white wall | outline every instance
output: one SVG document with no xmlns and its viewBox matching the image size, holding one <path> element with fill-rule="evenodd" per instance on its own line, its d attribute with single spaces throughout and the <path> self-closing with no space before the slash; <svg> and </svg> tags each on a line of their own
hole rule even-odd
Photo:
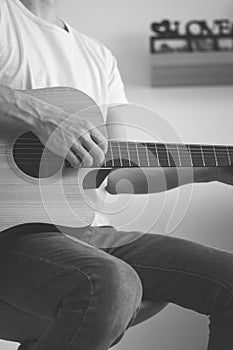
<svg viewBox="0 0 233 350">
<path fill-rule="evenodd" d="M 154 21 L 166 18 L 179 20 L 202 19 L 231 18 L 233 14 L 233 4 L 231 0 L 164 0 L 120 0 L 116 1 L 110 0 L 99 0 L 94 2 L 91 0 L 59 0 L 60 14 L 81 31 L 95 37 L 111 48 L 118 59 L 122 74 L 126 83 L 132 84 L 148 85 L 149 79 L 149 72 L 148 57 L 149 46 L 150 24 Z"/>
<path fill-rule="evenodd" d="M 231 0 L 147 0 L 143 1 L 127 0 L 114 1 L 110 0 L 59 0 L 60 15 L 78 29 L 100 40 L 112 49 L 118 60 L 130 100 L 135 103 L 154 108 L 162 114 L 169 123 L 173 125 L 186 142 L 232 143 L 233 113 L 233 87 L 171 89 L 155 89 L 149 88 L 149 47 L 150 23 L 163 18 L 187 20 L 195 18 L 233 18 L 233 5 Z M 233 189 L 226 186 L 215 184 L 195 186 L 190 206 L 181 224 L 173 234 L 217 247 L 222 249 L 233 250 L 233 237 L 232 233 L 233 221 L 232 211 L 233 203 Z M 199 315 L 171 306 L 155 318 L 130 330 L 120 344 L 116 346 L 117 350 L 141 349 L 152 350 L 182 350 L 187 349 L 191 350 L 204 349 L 207 342 L 207 320 Z M 152 198 L 150 210 L 139 222 L 132 223 L 131 228 L 144 229 L 153 212 L 154 207 L 160 208 L 163 202 L 163 195 L 157 195 Z M 118 225 L 125 219 L 124 212 L 112 217 L 112 223 Z M 5 350 L 15 349 L 15 345 L 1 343 L 0 349 Z M 137 197 L 135 205 L 139 207 L 145 198 Z M 173 201 L 174 191 L 167 194 L 167 200 Z"/>
</svg>

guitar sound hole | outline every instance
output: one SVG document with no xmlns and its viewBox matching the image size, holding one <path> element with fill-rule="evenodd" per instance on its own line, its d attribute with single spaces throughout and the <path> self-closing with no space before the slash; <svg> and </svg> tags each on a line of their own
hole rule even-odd
<svg viewBox="0 0 233 350">
<path fill-rule="evenodd" d="M 47 149 L 44 146 L 36 136 L 32 132 L 28 132 L 21 135 L 15 142 L 13 146 L 13 157 L 16 164 L 21 171 L 27 175 L 34 178 L 48 178 L 55 175 L 64 165 L 64 160 L 60 157 Z"/>
</svg>

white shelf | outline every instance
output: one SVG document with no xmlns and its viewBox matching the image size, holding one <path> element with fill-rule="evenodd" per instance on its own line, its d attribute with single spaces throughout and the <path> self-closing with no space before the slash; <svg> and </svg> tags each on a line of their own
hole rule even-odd
<svg viewBox="0 0 233 350">
<path fill-rule="evenodd" d="M 188 53 L 179 53 L 155 54 L 151 55 L 151 82 L 152 86 L 174 86 L 197 85 L 226 85 L 233 84 L 233 51 L 228 52 Z"/>
</svg>

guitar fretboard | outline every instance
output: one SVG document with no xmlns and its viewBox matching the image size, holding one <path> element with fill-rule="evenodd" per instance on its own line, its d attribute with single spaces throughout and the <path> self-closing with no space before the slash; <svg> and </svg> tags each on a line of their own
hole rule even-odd
<svg viewBox="0 0 233 350">
<path fill-rule="evenodd" d="M 184 145 L 186 144 L 175 144 L 171 143 L 167 144 L 146 142 L 135 142 L 109 141 L 108 146 L 108 151 L 106 155 L 106 160 L 102 167 L 106 168 L 125 167 L 219 167 L 232 166 L 233 162 L 233 146 L 204 145 L 194 144 Z"/>
<path fill-rule="evenodd" d="M 161 143 L 124 141 L 108 141 L 108 149 L 105 161 L 100 168 L 142 167 L 227 167 L 233 165 L 233 146 L 219 145 L 181 144 L 169 143 L 165 144 Z M 31 170 L 35 164 L 39 171 L 40 161 L 44 150 L 44 146 L 36 136 L 30 132 L 18 138 L 14 145 L 13 150 L 14 158 L 17 164 L 27 165 Z M 50 162 L 54 159 L 53 155 L 50 155 Z"/>
</svg>

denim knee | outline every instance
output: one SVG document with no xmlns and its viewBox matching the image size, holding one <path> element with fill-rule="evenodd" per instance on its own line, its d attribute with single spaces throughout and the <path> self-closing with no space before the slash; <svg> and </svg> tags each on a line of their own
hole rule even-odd
<svg viewBox="0 0 233 350">
<path fill-rule="evenodd" d="M 103 301 L 109 304 L 110 313 L 112 320 L 119 325 L 125 326 L 125 325 L 137 312 L 142 300 L 142 286 L 141 281 L 137 273 L 132 267 L 121 260 L 115 258 L 113 259 L 103 259 L 96 268 L 95 273 L 98 274 L 97 280 L 96 291 L 97 293 L 101 294 Z"/>
<path fill-rule="evenodd" d="M 103 343 L 105 338 L 109 346 L 122 336 L 136 316 L 140 308 L 142 297 L 142 286 L 140 278 L 134 269 L 129 265 L 117 258 L 108 258 L 96 257 L 93 259 L 88 259 L 88 264 L 82 268 L 82 272 L 83 280 L 81 280 L 79 274 L 76 282 L 75 271 L 72 277 L 72 287 L 67 292 L 62 304 L 63 313 L 72 318 L 72 314 L 77 319 L 76 324 L 78 328 L 88 329 L 89 338 L 95 340 L 96 348 L 98 343 Z"/>
<path fill-rule="evenodd" d="M 104 315 L 100 313 L 100 317 L 103 323 L 103 316 L 111 324 L 113 340 L 111 346 L 116 344 L 122 337 L 125 332 L 136 316 L 139 311 L 142 299 L 142 283 L 137 273 L 131 266 L 120 260 L 116 259 L 110 260 L 104 262 L 102 269 L 104 275 L 101 280 L 102 286 L 102 292 L 105 299 L 108 303 L 109 308 L 106 308 Z M 107 326 L 103 324 L 103 328 Z"/>
</svg>

